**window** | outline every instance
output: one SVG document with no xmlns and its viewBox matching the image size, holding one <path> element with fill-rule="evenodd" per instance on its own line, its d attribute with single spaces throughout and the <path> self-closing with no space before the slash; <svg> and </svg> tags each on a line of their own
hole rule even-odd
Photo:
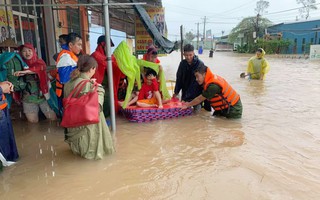
<svg viewBox="0 0 320 200">
<path fill-rule="evenodd" d="M 13 15 L 14 22 L 15 32 L 16 40 L 18 45 L 21 45 L 22 43 L 22 39 L 20 27 L 20 20 L 19 16 L 15 15 Z"/>
<path fill-rule="evenodd" d="M 79 34 L 80 35 L 81 35 L 80 18 L 80 13 L 79 9 L 77 9 L 67 8 L 68 12 L 67 13 L 68 27 L 68 31 L 70 32 L 74 32 Z"/>
<path fill-rule="evenodd" d="M 304 54 L 305 48 L 305 43 L 306 39 L 304 37 L 302 40 L 302 48 L 301 49 Z"/>
<path fill-rule="evenodd" d="M 21 7 L 22 11 L 20 12 L 32 15 L 35 15 L 34 11 L 34 7 L 26 6 L 22 6 L 25 5 L 33 5 L 34 1 L 33 3 L 33 0 L 20 0 L 21 2 Z"/>
<path fill-rule="evenodd" d="M 37 45 L 35 31 L 35 26 L 34 19 L 29 19 L 26 17 L 21 17 L 22 24 L 22 28 L 24 40 L 24 43 L 30 43 L 34 45 L 36 47 Z"/>
<path fill-rule="evenodd" d="M 11 8 L 15 11 L 21 12 L 27 14 L 33 15 L 35 14 L 34 11 L 34 7 L 26 6 L 25 6 L 26 4 L 31 5 L 35 4 L 34 3 L 34 0 L 11 0 L 11 3 L 14 4 L 21 4 L 21 6 L 15 6 Z M 35 3 L 37 3 L 36 1 Z"/>
<path fill-rule="evenodd" d="M 293 49 L 293 53 L 296 54 L 297 50 L 297 38 L 295 38 L 294 41 Z"/>
<path fill-rule="evenodd" d="M 315 43 L 314 42 L 314 38 L 311 38 L 310 43 L 311 44 Z"/>
<path fill-rule="evenodd" d="M 13 9 L 13 18 L 12 31 L 10 31 L 11 37 L 16 39 L 15 40 L 18 45 L 25 43 L 29 43 L 33 44 L 36 49 L 38 49 L 38 53 L 40 57 L 41 55 L 40 46 L 43 42 L 44 41 L 39 39 L 39 30 L 41 31 L 40 33 L 43 34 L 43 26 L 38 26 L 40 21 L 40 25 L 42 24 L 42 20 L 37 20 L 37 17 L 41 16 L 41 12 L 42 8 L 38 7 L 36 7 L 37 11 L 38 9 L 37 16 L 35 16 L 36 12 L 34 6 L 25 6 L 26 4 L 30 5 L 37 4 L 42 4 L 42 0 L 11 0 L 11 4 L 18 4 L 21 6 L 15 6 L 11 9 Z M 36 29 L 37 25 L 40 29 Z"/>
<path fill-rule="evenodd" d="M 12 7 L 12 10 L 20 12 L 20 7 L 19 6 L 16 6 Z M 20 0 L 11 0 L 11 3 L 14 4 L 20 4 Z"/>
</svg>

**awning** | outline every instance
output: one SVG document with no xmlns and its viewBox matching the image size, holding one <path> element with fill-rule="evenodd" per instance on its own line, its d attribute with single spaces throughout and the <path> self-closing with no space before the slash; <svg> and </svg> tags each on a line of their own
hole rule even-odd
<svg viewBox="0 0 320 200">
<path fill-rule="evenodd" d="M 125 32 L 127 35 L 131 36 L 135 36 L 135 11 L 133 7 L 134 6 L 122 5 L 114 5 L 109 7 L 109 9 L 110 27 L 113 29 Z M 104 26 L 104 21 L 103 6 L 99 7 L 95 6 L 90 6 L 86 8 L 91 11 L 92 11 L 91 18 L 91 23 L 97 25 Z M 146 3 L 145 7 L 162 7 L 162 0 L 154 0 L 150 1 L 142 0 L 135 0 L 135 3 Z M 131 3 L 131 1 L 129 0 L 109 0 L 109 3 Z M 82 3 L 103 3 L 103 0 L 83 0 L 81 1 L 85 1 Z"/>
<path fill-rule="evenodd" d="M 175 44 L 163 36 L 158 30 L 151 20 L 149 16 L 144 7 L 140 5 L 132 6 L 123 6 L 119 5 L 117 6 L 113 6 L 109 7 L 110 21 L 110 28 L 117 30 L 122 31 L 131 36 L 135 36 L 135 14 L 137 14 L 142 22 L 147 31 L 155 42 L 156 45 L 162 49 L 167 53 L 171 53 L 174 49 Z M 88 10 L 92 11 L 91 19 L 91 23 L 103 26 L 103 7 L 98 7 L 88 7 Z M 109 0 L 109 3 L 130 3 L 128 2 L 137 3 L 146 2 L 146 7 L 162 7 L 162 0 L 155 0 L 151 1 L 141 0 Z M 102 3 L 104 0 L 90 0 L 89 3 Z"/>
<path fill-rule="evenodd" d="M 174 50 L 175 44 L 163 36 L 158 30 L 155 25 L 151 20 L 148 14 L 144 8 L 140 5 L 134 5 L 135 10 L 144 26 L 147 31 L 155 42 L 156 46 L 157 46 L 164 50 L 164 52 L 169 53 L 170 53 Z M 134 0 L 130 0 L 134 3 L 136 3 L 136 1 Z"/>
</svg>

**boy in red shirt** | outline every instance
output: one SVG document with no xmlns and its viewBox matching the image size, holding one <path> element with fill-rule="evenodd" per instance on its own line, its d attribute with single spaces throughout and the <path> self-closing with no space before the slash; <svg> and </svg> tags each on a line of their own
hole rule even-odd
<svg viewBox="0 0 320 200">
<path fill-rule="evenodd" d="M 142 86 L 140 91 L 139 92 L 138 100 L 137 102 L 137 106 L 142 107 L 154 107 L 163 108 L 161 95 L 159 91 L 159 84 L 158 84 L 156 76 L 157 76 L 156 72 L 153 70 L 148 68 L 145 75 L 146 77 L 146 81 Z"/>
</svg>

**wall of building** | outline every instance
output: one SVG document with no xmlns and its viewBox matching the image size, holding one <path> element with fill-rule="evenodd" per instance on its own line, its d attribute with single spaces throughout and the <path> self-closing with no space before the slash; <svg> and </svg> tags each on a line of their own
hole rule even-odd
<svg viewBox="0 0 320 200">
<path fill-rule="evenodd" d="M 288 53 L 293 54 L 308 54 L 310 50 L 310 45 L 313 44 L 320 44 L 320 20 L 316 20 L 312 21 L 309 21 L 292 23 L 288 24 L 281 24 L 269 27 L 268 29 L 268 33 L 282 33 L 282 39 L 285 40 L 287 39 L 291 41 L 292 44 L 290 46 L 288 50 Z"/>
<path fill-rule="evenodd" d="M 58 42 L 58 39 L 59 35 L 63 34 L 67 34 L 71 32 L 73 32 L 77 33 L 82 36 L 83 42 L 83 52 L 88 54 L 90 53 L 89 28 L 89 23 L 87 9 L 83 6 L 79 7 L 59 7 L 59 9 L 55 10 L 54 18 L 55 18 L 54 26 L 55 28 L 55 38 Z M 71 0 L 67 1 L 63 1 L 64 4 L 75 4 L 79 1 L 75 0 Z"/>
</svg>

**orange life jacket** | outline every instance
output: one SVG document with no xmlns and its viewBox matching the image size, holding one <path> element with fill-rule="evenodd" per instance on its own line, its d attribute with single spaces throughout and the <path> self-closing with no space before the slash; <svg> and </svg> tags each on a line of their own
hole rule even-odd
<svg viewBox="0 0 320 200">
<path fill-rule="evenodd" d="M 210 99 L 211 106 L 216 110 L 223 110 L 235 105 L 238 101 L 240 99 L 240 95 L 237 94 L 237 93 L 225 79 L 217 75 L 212 73 L 208 67 L 207 70 L 204 82 L 204 90 L 206 90 L 210 84 L 215 84 L 221 87 L 222 89 L 221 93 L 220 94 L 216 94 L 212 99 Z"/>
<path fill-rule="evenodd" d="M 2 110 L 6 108 L 8 104 L 7 105 L 7 101 L 6 98 L 4 94 L 2 94 L 2 100 L 0 102 L 0 110 Z"/>
<path fill-rule="evenodd" d="M 63 89 L 63 85 L 60 81 L 60 78 L 58 73 L 56 75 L 56 93 L 57 97 L 61 97 L 62 95 Z M 78 58 L 75 54 L 68 50 L 62 50 L 59 54 L 57 58 L 57 63 L 58 63 L 60 59 L 62 54 L 66 53 L 70 55 L 73 60 L 77 62 L 78 60 Z M 58 71 L 58 69 L 56 70 Z"/>
</svg>

